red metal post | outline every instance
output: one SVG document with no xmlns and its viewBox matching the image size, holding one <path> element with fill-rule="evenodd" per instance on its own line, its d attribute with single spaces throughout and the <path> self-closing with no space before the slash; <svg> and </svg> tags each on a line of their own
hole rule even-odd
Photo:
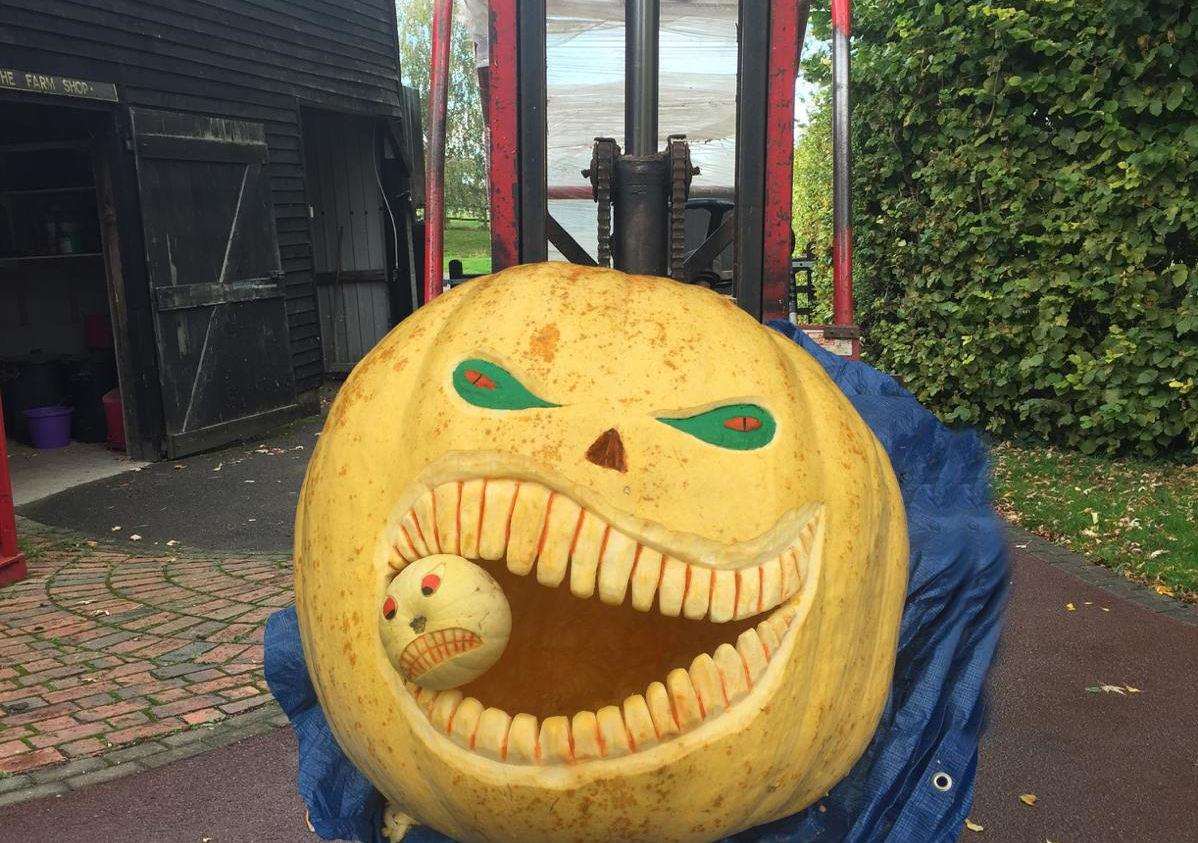
<svg viewBox="0 0 1198 843">
<path fill-rule="evenodd" d="M 833 217 L 834 236 L 833 249 L 833 323 L 837 326 L 854 326 L 852 270 L 851 168 L 849 77 L 850 71 L 851 0 L 832 0 L 831 9 L 833 28 Z"/>
<path fill-rule="evenodd" d="M 492 254 L 492 269 L 496 271 L 519 263 L 519 209 L 520 205 L 519 176 L 518 52 L 518 0 L 491 0 L 489 8 L 489 39 L 488 122 L 490 134 L 489 180 Z M 591 198 L 589 185 L 584 198 Z"/>
<path fill-rule="evenodd" d="M 444 168 L 448 85 L 449 79 L 453 0 L 435 0 L 431 36 L 430 77 L 428 134 L 428 156 L 426 162 L 426 176 L 424 234 L 425 245 L 424 302 L 428 302 L 441 293 L 443 284 L 444 216 Z"/>
<path fill-rule="evenodd" d="M 3 421 L 3 407 L 0 401 L 0 587 L 26 578 L 27 566 L 25 558 L 18 548 L 11 485 L 7 455 L 7 441 Z"/>
<path fill-rule="evenodd" d="M 793 200 L 792 177 L 794 137 L 794 92 L 800 48 L 800 14 L 805 25 L 807 3 L 794 0 L 772 0 L 770 14 L 766 138 L 762 304 L 762 319 L 786 319 L 788 315 L 790 264 L 792 248 L 792 208 Z"/>
</svg>

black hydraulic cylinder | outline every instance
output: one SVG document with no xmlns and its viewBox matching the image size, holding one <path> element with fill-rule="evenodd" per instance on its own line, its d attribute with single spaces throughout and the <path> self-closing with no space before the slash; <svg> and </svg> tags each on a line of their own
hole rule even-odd
<svg viewBox="0 0 1198 843">
<path fill-rule="evenodd" d="M 652 155 L 658 151 L 659 42 L 660 0 L 625 0 L 625 153 L 637 156 Z"/>
<path fill-rule="evenodd" d="M 670 190 L 669 156 L 659 154 L 647 156 L 620 155 L 615 162 L 613 184 L 613 215 L 614 219 L 613 256 L 615 267 L 627 273 L 664 276 L 668 273 L 668 213 Z"/>
</svg>

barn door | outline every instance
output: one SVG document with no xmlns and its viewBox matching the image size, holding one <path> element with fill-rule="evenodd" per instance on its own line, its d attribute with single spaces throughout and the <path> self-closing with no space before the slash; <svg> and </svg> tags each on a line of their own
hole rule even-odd
<svg viewBox="0 0 1198 843">
<path fill-rule="evenodd" d="M 206 449 L 260 433 L 298 411 L 290 352 L 279 252 L 265 163 L 268 152 L 262 124 L 135 108 L 133 121 L 149 284 L 153 303 L 168 456 L 173 457 Z"/>
<path fill-rule="evenodd" d="M 306 184 L 312 211 L 313 255 L 325 372 L 346 374 L 394 325 L 395 304 L 388 274 L 388 255 L 384 225 L 390 221 L 380 190 L 379 149 L 376 119 L 306 110 L 303 118 Z"/>
</svg>

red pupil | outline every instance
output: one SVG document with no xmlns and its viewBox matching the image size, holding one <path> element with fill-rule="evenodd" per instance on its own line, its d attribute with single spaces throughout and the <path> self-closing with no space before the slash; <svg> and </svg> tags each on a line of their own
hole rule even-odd
<svg viewBox="0 0 1198 843">
<path fill-rule="evenodd" d="M 752 416 L 737 416 L 725 420 L 724 426 L 729 429 L 742 432 L 747 432 L 756 430 L 761 428 L 762 424 L 761 420 Z"/>
<path fill-rule="evenodd" d="M 480 388 L 491 390 L 496 388 L 495 382 L 488 376 L 476 370 L 471 369 L 467 369 L 465 373 L 466 379 L 473 385 Z"/>
<path fill-rule="evenodd" d="M 386 619 L 390 619 L 396 614 L 397 606 L 395 599 L 389 595 L 385 600 L 383 606 L 383 614 Z"/>
<path fill-rule="evenodd" d="M 440 583 L 440 577 L 435 574 L 429 574 L 422 579 L 421 586 L 422 593 L 426 596 L 430 595 L 436 591 Z"/>
</svg>

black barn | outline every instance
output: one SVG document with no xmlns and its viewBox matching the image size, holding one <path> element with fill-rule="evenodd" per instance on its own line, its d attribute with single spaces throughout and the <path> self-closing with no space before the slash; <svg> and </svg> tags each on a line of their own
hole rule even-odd
<svg viewBox="0 0 1198 843">
<path fill-rule="evenodd" d="M 422 168 L 418 99 L 400 84 L 396 13 L 392 0 L 0 0 L 0 370 L 11 437 L 25 427 L 21 411 L 32 405 L 71 404 L 76 438 L 104 438 L 102 394 L 123 418 L 129 454 L 147 459 L 179 456 L 250 436 L 312 408 L 322 376 L 345 372 L 388 328 L 410 311 L 419 239 L 415 218 Z"/>
</svg>

